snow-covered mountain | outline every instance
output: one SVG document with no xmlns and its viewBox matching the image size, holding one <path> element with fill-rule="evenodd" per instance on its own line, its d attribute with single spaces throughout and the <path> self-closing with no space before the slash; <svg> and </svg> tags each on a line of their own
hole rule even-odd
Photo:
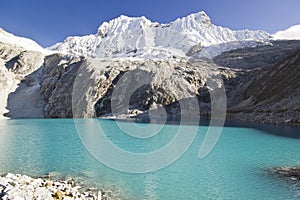
<svg viewBox="0 0 300 200">
<path fill-rule="evenodd" d="M 253 46 L 253 41 L 263 41 L 272 37 L 264 31 L 259 31 L 241 30 L 235 31 L 219 26 L 212 24 L 210 19 L 205 12 L 199 12 L 176 20 L 167 24 L 160 24 L 156 22 L 152 22 L 144 17 L 128 17 L 123 15 L 108 22 L 104 22 L 98 29 L 98 33 L 80 37 L 68 37 L 64 42 L 56 44 L 48 49 L 66 53 L 72 53 L 92 57 L 119 57 L 130 56 L 147 57 L 148 55 L 152 57 L 177 55 L 182 56 L 195 54 L 204 47 L 232 42 L 242 42 L 242 46 L 245 47 L 245 41 L 250 41 L 250 45 Z M 235 44 L 232 48 L 236 48 L 240 45 Z M 226 50 L 231 49 L 227 45 Z"/>
<path fill-rule="evenodd" d="M 169 114 L 171 120 L 179 119 L 181 115 L 180 107 L 177 101 L 191 99 L 196 96 L 203 106 L 200 110 L 205 116 L 209 115 L 211 103 L 210 94 L 216 94 L 220 92 L 219 88 L 214 89 L 207 84 L 216 81 L 217 87 L 221 86 L 219 75 L 224 81 L 229 111 L 227 116 L 234 119 L 273 123 L 291 124 L 300 122 L 299 113 L 299 106 L 300 93 L 297 89 L 299 85 L 300 41 L 285 40 L 280 41 L 265 32 L 245 30 L 235 31 L 212 24 L 209 17 L 203 12 L 199 12 L 166 24 L 161 24 L 150 21 L 144 17 L 135 18 L 123 16 L 104 23 L 100 26 L 96 34 L 79 37 L 70 37 L 50 48 L 55 51 L 46 50 L 30 39 L 15 36 L 0 29 L 0 117 L 17 118 L 43 118 L 90 117 L 99 116 L 112 117 L 111 106 L 113 90 L 117 87 L 121 77 L 128 78 L 129 84 L 125 83 L 123 87 L 135 86 L 137 80 L 146 80 L 144 74 L 149 74 L 149 83 L 134 92 L 134 98 L 130 98 L 130 107 L 118 116 L 124 119 L 148 119 L 148 111 L 161 115 L 159 109 L 163 106 Z M 125 88 L 116 93 L 121 98 L 126 97 L 130 92 Z M 214 63 L 193 58 L 212 56 Z M 175 59 L 171 62 L 167 59 L 140 59 L 144 58 L 173 58 L 180 55 L 180 59 Z M 125 72 L 133 72 L 133 77 L 127 76 Z M 281 115 L 282 107 L 289 111 Z M 291 33 L 294 28 L 285 32 Z M 77 110 L 73 112 L 74 105 Z M 61 54 L 56 51 L 68 54 Z"/>
<path fill-rule="evenodd" d="M 30 39 L 13 35 L 13 34 L 7 32 L 1 28 L 0 29 L 0 42 L 3 43 L 12 45 L 22 47 L 25 49 L 35 51 L 44 51 L 44 49 L 34 41 Z"/>
<path fill-rule="evenodd" d="M 295 25 L 285 30 L 281 31 L 278 32 L 274 34 L 274 38 L 280 40 L 278 39 L 287 40 L 300 40 L 300 23 L 299 25 Z"/>
</svg>

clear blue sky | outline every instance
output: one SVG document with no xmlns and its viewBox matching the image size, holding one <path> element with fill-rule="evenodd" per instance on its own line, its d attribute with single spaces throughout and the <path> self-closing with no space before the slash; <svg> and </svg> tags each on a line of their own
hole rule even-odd
<svg viewBox="0 0 300 200">
<path fill-rule="evenodd" d="M 102 23 L 123 14 L 131 16 L 145 16 L 151 20 L 166 23 L 194 12 L 205 11 L 211 18 L 213 23 L 234 29 L 258 29 L 273 33 L 279 30 L 285 29 L 292 25 L 300 24 L 300 0 L 105 0 L 7 0 L 0 0 L 0 27 L 17 35 L 28 37 L 35 40 L 44 47 L 49 46 L 57 42 L 62 41 L 68 36 L 73 35 L 83 35 L 96 33 L 98 26 Z"/>
</svg>

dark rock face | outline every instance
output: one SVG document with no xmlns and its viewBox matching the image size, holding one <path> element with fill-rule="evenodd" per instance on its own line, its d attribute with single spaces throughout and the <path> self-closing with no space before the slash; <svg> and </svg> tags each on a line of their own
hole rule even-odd
<svg viewBox="0 0 300 200">
<path fill-rule="evenodd" d="M 180 118 L 180 112 L 176 115 L 175 110 L 180 110 L 178 102 L 180 100 L 194 97 L 196 98 L 200 97 L 201 88 L 206 88 L 206 94 L 211 88 L 204 86 L 207 80 L 212 79 L 221 86 L 223 80 L 215 78 L 220 74 L 215 64 L 204 61 L 198 61 L 195 67 L 195 62 L 191 62 L 186 60 L 176 61 L 171 61 L 135 60 L 111 61 L 104 65 L 100 66 L 95 63 L 96 60 L 89 60 L 88 64 L 82 65 L 89 71 L 98 68 L 102 69 L 97 76 L 92 75 L 93 80 L 84 80 L 92 84 L 87 86 L 86 90 L 90 89 L 89 94 L 96 94 L 87 98 L 92 102 L 93 108 L 88 111 L 88 116 L 92 116 L 92 112 L 96 112 L 97 117 L 109 116 L 114 115 L 126 117 L 136 117 L 148 112 L 150 110 L 155 110 L 162 107 L 173 107 L 172 112 L 167 113 L 169 117 Z M 89 107 L 87 104 L 83 107 Z M 84 105 L 80 103 L 78 105 Z M 192 117 L 192 108 L 191 115 Z"/>
<path fill-rule="evenodd" d="M 46 106 L 44 110 L 44 114 L 46 118 L 72 118 L 72 96 L 73 84 L 78 70 L 83 62 L 83 58 L 69 56 L 65 56 L 57 54 L 49 56 L 45 59 L 45 64 L 41 81 L 41 86 L 40 91 L 46 103 Z"/>
<path fill-rule="evenodd" d="M 177 101 L 194 97 L 200 100 L 205 106 L 206 110 L 209 110 L 209 103 L 204 101 L 210 101 L 209 94 L 214 88 L 205 85 L 208 80 L 215 82 L 216 88 L 222 85 L 222 80 L 218 68 L 215 64 L 204 61 L 191 62 L 185 59 L 179 60 L 161 61 L 134 59 L 110 60 L 83 58 L 72 56 L 67 56 L 58 54 L 54 54 L 45 58 L 45 62 L 40 81 L 40 92 L 45 102 L 44 116 L 48 118 L 67 117 L 99 117 L 116 115 L 125 118 L 136 117 L 151 110 L 157 110 L 158 108 L 169 107 L 169 114 L 175 118 L 180 118 L 180 106 Z M 191 107 L 191 117 L 193 109 Z"/>
<path fill-rule="evenodd" d="M 138 80 L 143 79 L 146 83 L 150 82 L 150 78 L 154 76 L 153 74 L 137 69 L 130 72 L 128 71 L 120 71 L 118 75 L 113 79 L 105 95 L 99 99 L 95 105 L 96 116 L 100 117 L 100 116 L 112 113 L 112 107 L 111 109 L 113 91 L 121 78 L 124 79 L 128 79 L 127 85 L 123 84 L 119 86 L 124 87 L 118 90 L 127 90 L 129 93 L 129 88 L 134 88 L 138 84 Z M 151 84 L 145 84 L 135 90 L 129 98 L 124 95 L 122 98 L 128 100 L 129 107 L 132 109 L 136 109 L 142 111 L 148 110 L 153 102 L 153 98 L 154 94 L 151 90 Z M 121 107 L 117 108 L 116 112 L 122 114 L 127 112 Z M 116 107 L 122 106 L 117 104 L 116 104 Z"/>
</svg>

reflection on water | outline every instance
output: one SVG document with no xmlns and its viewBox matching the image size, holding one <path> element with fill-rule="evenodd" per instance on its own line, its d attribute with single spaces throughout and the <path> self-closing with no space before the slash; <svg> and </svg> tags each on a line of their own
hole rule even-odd
<svg viewBox="0 0 300 200">
<path fill-rule="evenodd" d="M 144 181 L 145 189 L 145 195 L 147 199 L 151 199 L 155 200 L 160 198 L 159 197 L 157 193 L 158 179 L 160 179 L 156 177 L 155 174 L 151 173 L 150 173 L 146 175 L 145 176 L 145 183 Z"/>
</svg>

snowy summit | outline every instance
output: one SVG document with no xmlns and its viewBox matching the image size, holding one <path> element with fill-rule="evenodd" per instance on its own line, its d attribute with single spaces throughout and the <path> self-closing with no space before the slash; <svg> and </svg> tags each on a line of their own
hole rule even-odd
<svg viewBox="0 0 300 200">
<path fill-rule="evenodd" d="M 123 15 L 108 22 L 104 22 L 98 29 L 98 33 L 80 37 L 68 37 L 64 42 L 56 44 L 48 49 L 66 53 L 72 53 L 92 57 L 120 57 L 133 56 L 143 57 L 149 55 L 166 55 L 170 54 L 185 55 L 191 55 L 204 47 L 232 42 L 259 41 L 268 39 L 272 36 L 263 31 L 240 30 L 236 31 L 212 24 L 210 19 L 205 12 L 199 12 L 176 20 L 167 24 L 161 24 L 156 22 L 152 22 L 144 17 L 128 17 Z"/>
</svg>

